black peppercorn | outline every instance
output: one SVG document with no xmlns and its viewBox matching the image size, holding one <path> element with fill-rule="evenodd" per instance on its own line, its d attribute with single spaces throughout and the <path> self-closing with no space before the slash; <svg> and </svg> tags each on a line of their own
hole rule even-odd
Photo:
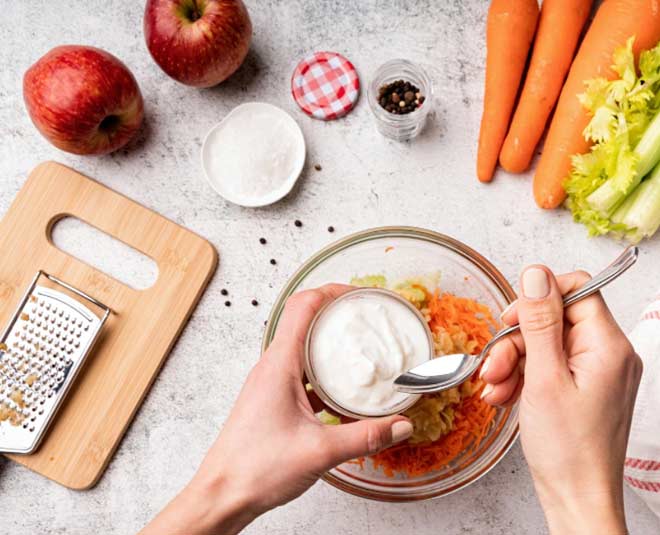
<svg viewBox="0 0 660 535">
<path fill-rule="evenodd" d="M 231 306 L 231 302 L 229 301 L 225 301 L 225 303 L 224 303 L 226 307 L 230 307 Z"/>
<path fill-rule="evenodd" d="M 254 298 L 251 302 L 252 306 L 258 306 L 258 301 L 255 299 Z"/>
<path fill-rule="evenodd" d="M 328 232 L 333 233 L 335 229 L 334 228 L 333 226 L 330 226 L 327 228 Z"/>
<path fill-rule="evenodd" d="M 259 239 L 259 242 L 263 245 L 264 245 L 268 242 L 267 241 L 266 239 L 262 237 L 262 238 Z"/>
<path fill-rule="evenodd" d="M 220 295 L 226 296 L 228 295 L 228 291 L 227 290 L 223 288 L 220 293 L 222 294 Z"/>
<path fill-rule="evenodd" d="M 303 225 L 303 223 L 299 220 L 295 220 L 294 223 L 295 226 L 298 227 L 302 227 Z"/>
<path fill-rule="evenodd" d="M 410 82 L 402 80 L 397 80 L 379 88 L 379 97 L 378 101 L 381 107 L 390 113 L 398 115 L 410 113 L 414 111 L 424 103 L 424 97 L 416 86 Z"/>
<path fill-rule="evenodd" d="M 276 265 L 276 263 L 277 263 L 275 259 L 270 259 L 270 264 L 272 265 Z"/>
</svg>

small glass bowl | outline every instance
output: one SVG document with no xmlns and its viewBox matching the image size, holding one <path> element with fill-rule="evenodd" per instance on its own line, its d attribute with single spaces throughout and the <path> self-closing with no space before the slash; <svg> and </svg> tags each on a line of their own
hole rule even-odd
<svg viewBox="0 0 660 535">
<path fill-rule="evenodd" d="M 409 140 L 417 136 L 422 130 L 433 103 L 433 88 L 431 79 L 422 67 L 404 59 L 393 59 L 380 66 L 373 75 L 368 88 L 368 101 L 375 118 L 377 127 L 380 133 L 389 138 L 399 141 Z M 421 106 L 411 113 L 399 115 L 388 112 L 379 104 L 378 97 L 380 88 L 399 79 L 410 82 L 419 88 L 425 99 Z"/>
<path fill-rule="evenodd" d="M 517 297 L 511 286 L 500 272 L 483 256 L 459 241 L 437 232 L 413 227 L 381 227 L 367 230 L 348 236 L 322 249 L 302 265 L 282 290 L 270 314 L 262 346 L 264 351 L 272 340 L 287 299 L 296 291 L 313 288 L 332 282 L 347 283 L 355 276 L 381 274 L 391 281 L 400 281 L 440 271 L 440 286 L 442 290 L 477 300 L 489 307 L 495 317 Z M 362 466 L 355 463 L 345 463 L 323 475 L 323 479 L 341 490 L 365 498 L 391 502 L 404 502 L 422 500 L 445 495 L 458 491 L 485 475 L 500 461 L 515 442 L 518 435 L 518 402 L 510 407 L 498 408 L 491 428 L 478 445 L 467 449 L 445 467 L 414 477 L 399 475 L 390 479 L 367 458 Z"/>
<path fill-rule="evenodd" d="M 394 292 L 379 288 L 366 288 L 360 288 L 347 292 L 324 307 L 317 313 L 309 328 L 305 345 L 305 374 L 313 390 L 326 405 L 338 413 L 354 419 L 362 419 L 392 415 L 401 413 L 413 406 L 421 396 L 413 394 L 407 394 L 397 403 L 376 412 L 357 412 L 343 405 L 340 401 L 333 398 L 323 387 L 322 383 L 317 376 L 314 364 L 314 354 L 311 348 L 315 328 L 323 315 L 332 312 L 332 308 L 338 303 L 347 300 L 362 299 L 374 294 L 383 295 L 401 304 L 415 316 L 424 330 L 428 343 L 428 359 L 434 354 L 434 343 L 431 332 L 425 319 L 417 308 L 408 301 Z"/>
</svg>

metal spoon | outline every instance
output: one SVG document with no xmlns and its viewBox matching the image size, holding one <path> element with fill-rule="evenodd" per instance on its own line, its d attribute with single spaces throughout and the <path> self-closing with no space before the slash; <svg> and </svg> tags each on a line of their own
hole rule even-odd
<svg viewBox="0 0 660 535">
<path fill-rule="evenodd" d="M 454 387 L 462 383 L 473 374 L 494 345 L 503 338 L 519 330 L 519 325 L 513 325 L 499 331 L 493 337 L 484 347 L 479 355 L 455 354 L 434 358 L 400 375 L 394 382 L 394 388 L 401 392 L 416 394 L 437 392 Z M 563 306 L 567 307 L 595 293 L 622 274 L 635 263 L 638 257 L 638 247 L 630 246 L 610 265 L 580 288 L 563 298 Z"/>
</svg>

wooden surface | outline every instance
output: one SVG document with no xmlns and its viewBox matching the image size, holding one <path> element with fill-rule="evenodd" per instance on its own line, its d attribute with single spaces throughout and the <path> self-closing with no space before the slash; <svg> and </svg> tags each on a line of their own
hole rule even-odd
<svg viewBox="0 0 660 535">
<path fill-rule="evenodd" d="M 202 293 L 217 264 L 217 252 L 207 241 L 135 202 L 60 164 L 49 162 L 40 165 L 33 171 L 0 224 L 0 324 L 5 326 L 37 269 L 46 271 L 103 302 L 113 310 L 94 349 L 53 422 L 39 450 L 30 456 L 10 455 L 12 459 L 57 482 L 74 489 L 89 488 L 98 480 L 169 351 Z M 57 249 L 50 239 L 51 229 L 58 220 L 68 215 L 76 217 L 123 242 L 153 259 L 158 265 L 158 277 L 154 285 L 145 290 L 135 290 Z"/>
</svg>

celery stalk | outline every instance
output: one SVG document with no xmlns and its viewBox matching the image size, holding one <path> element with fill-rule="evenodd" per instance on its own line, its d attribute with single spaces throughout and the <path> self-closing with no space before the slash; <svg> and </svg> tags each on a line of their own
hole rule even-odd
<svg viewBox="0 0 660 535">
<path fill-rule="evenodd" d="M 612 214 L 626 197 L 627 193 L 616 188 L 613 177 L 605 182 L 587 197 L 587 202 L 591 207 L 602 215 L 606 217 Z M 639 184 L 643 175 L 636 174 L 629 191 L 633 191 Z"/>
<path fill-rule="evenodd" d="M 642 177 L 647 175 L 656 165 L 660 159 L 660 112 L 658 112 L 648 126 L 634 150 L 639 156 L 639 160 L 637 166 L 637 174 Z"/>
<path fill-rule="evenodd" d="M 657 113 L 649 124 L 634 150 L 637 160 L 634 175 L 626 188 L 622 190 L 619 186 L 625 179 L 618 173 L 609 179 L 588 196 L 587 200 L 590 206 L 605 216 L 611 214 L 626 197 L 631 192 L 639 185 L 645 175 L 650 172 L 660 159 L 660 113 Z"/>
<path fill-rule="evenodd" d="M 610 217 L 613 229 L 610 233 L 616 238 L 621 240 L 626 238 L 628 234 L 636 231 L 624 223 L 626 217 L 630 212 L 634 204 L 643 192 L 643 188 L 639 185 L 620 205 Z M 631 233 L 629 239 L 636 242 L 640 240 L 632 240 L 632 235 Z"/>
<path fill-rule="evenodd" d="M 635 243 L 646 237 L 650 237 L 660 228 L 660 163 L 653 170 L 649 177 L 639 185 L 614 214 L 612 218 L 615 222 L 621 223 L 630 229 L 625 235 L 628 240 Z"/>
<path fill-rule="evenodd" d="M 611 220 L 613 223 L 623 225 L 624 220 L 626 216 L 629 212 L 636 200 L 639 198 L 642 188 L 638 186 L 620 205 L 616 210 L 611 216 Z M 621 235 L 621 233 L 617 233 Z"/>
</svg>

